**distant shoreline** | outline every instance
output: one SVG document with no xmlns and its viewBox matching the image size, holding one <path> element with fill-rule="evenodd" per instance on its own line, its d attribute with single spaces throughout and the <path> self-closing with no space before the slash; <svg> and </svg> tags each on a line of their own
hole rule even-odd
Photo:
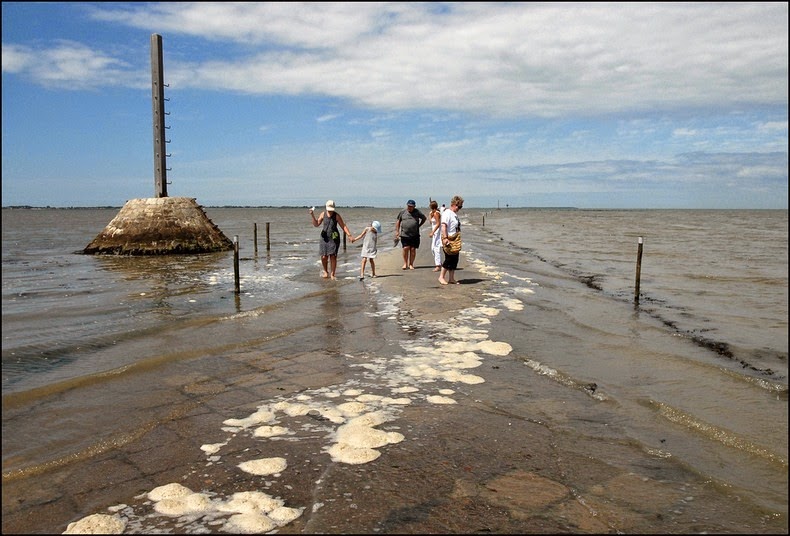
<svg viewBox="0 0 790 536">
<path fill-rule="evenodd" d="M 514 209 L 545 210 L 590 211 L 701 211 L 742 211 L 746 210 L 757 211 L 787 211 L 787 208 L 665 208 L 589 208 L 554 206 L 543 207 L 527 206 L 489 207 L 470 207 L 466 210 L 499 211 Z M 2 206 L 2 210 L 72 210 L 121 209 L 122 205 L 114 206 L 110 205 L 104 206 L 73 206 L 65 207 L 18 205 Z M 212 209 L 306 209 L 311 205 L 282 205 L 278 206 L 264 205 L 200 205 L 205 208 Z M 396 209 L 399 207 L 380 207 L 369 205 L 354 205 L 342 207 L 346 209 Z"/>
</svg>

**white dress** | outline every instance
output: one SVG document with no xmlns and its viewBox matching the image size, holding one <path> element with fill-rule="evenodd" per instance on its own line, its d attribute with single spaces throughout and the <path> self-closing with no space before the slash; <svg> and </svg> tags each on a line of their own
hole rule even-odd
<svg viewBox="0 0 790 536">
<path fill-rule="evenodd" d="M 441 237 L 441 227 L 439 226 L 432 238 L 431 250 L 432 250 L 434 257 L 435 265 L 437 266 L 441 265 L 442 261 L 441 256 L 442 252 Z M 439 222 L 434 219 L 438 216 L 432 216 L 431 221 L 431 229 L 433 229 Z"/>
<path fill-rule="evenodd" d="M 363 239 L 363 243 L 361 251 L 361 257 L 368 258 L 375 258 L 377 254 L 377 234 L 375 230 L 371 226 L 366 228 L 366 232 Z"/>
</svg>

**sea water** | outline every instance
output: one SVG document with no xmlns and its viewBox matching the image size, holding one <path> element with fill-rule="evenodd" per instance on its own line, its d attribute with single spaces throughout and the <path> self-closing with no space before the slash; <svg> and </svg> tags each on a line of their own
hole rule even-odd
<svg viewBox="0 0 790 536">
<path fill-rule="evenodd" d="M 526 373 L 590 395 L 595 416 L 564 414 L 559 401 L 547 401 L 529 409 L 577 432 L 599 433 L 603 422 L 613 436 L 634 441 L 657 456 L 673 455 L 700 473 L 745 489 L 757 503 L 786 512 L 787 470 L 787 211 L 761 211 L 500 209 L 463 209 L 464 258 L 515 303 L 491 324 L 492 336 L 513 346 L 510 358 L 522 361 Z M 94 386 L 103 377 L 144 361 L 154 368 L 166 345 L 168 358 L 182 359 L 253 336 L 231 327 L 266 308 L 285 327 L 292 319 L 276 317 L 278 305 L 320 291 L 318 236 L 306 208 L 207 208 L 208 215 L 230 238 L 239 237 L 241 293 L 234 293 L 233 253 L 142 258 L 86 256 L 79 253 L 117 213 L 117 209 L 3 209 L 3 397 L 17 406 L 28 404 L 31 412 L 46 411 L 38 402 L 56 389 Z M 65 459 L 80 441 L 69 427 L 54 427 L 35 447 L 6 428 L 4 419 L 3 449 L 4 473 L 56 454 Z M 398 208 L 338 208 L 353 233 L 377 219 L 383 223 L 385 238 L 392 230 Z M 357 251 L 350 247 L 339 255 L 338 278 L 355 280 L 360 265 Z M 634 296 L 638 238 L 643 240 L 639 301 Z M 68 408 L 76 417 L 100 401 L 86 397 L 83 407 Z M 211 329 L 211 339 L 203 339 L 204 327 L 219 322 L 232 329 Z"/>
</svg>

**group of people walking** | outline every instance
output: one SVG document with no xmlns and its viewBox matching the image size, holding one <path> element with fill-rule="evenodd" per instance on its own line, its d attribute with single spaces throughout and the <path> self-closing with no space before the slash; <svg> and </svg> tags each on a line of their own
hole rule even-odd
<svg viewBox="0 0 790 536">
<path fill-rule="evenodd" d="M 403 270 L 413 269 L 417 251 L 420 246 L 420 229 L 428 220 L 432 229 L 429 234 L 435 266 L 434 271 L 439 273 L 438 282 L 443 285 L 458 284 L 455 278 L 460 252 L 460 230 L 461 224 L 457 214 L 463 207 L 464 199 L 456 195 L 451 200 L 449 209 L 444 204 L 440 210 L 437 202 L 433 200 L 429 203 L 430 211 L 428 218 L 418 209 L 414 200 L 408 200 L 405 209 L 400 211 L 395 222 L 395 245 L 401 244 L 403 252 Z M 340 243 L 339 228 L 351 239 L 351 243 L 364 238 L 362 246 L 360 280 L 364 279 L 366 263 L 370 261 L 372 276 L 376 276 L 375 261 L 378 237 L 382 231 L 380 221 L 374 221 L 357 236 L 353 236 L 343 219 L 336 211 L 334 201 L 327 200 L 324 210 L 316 219 L 314 207 L 309 210 L 314 228 L 322 226 L 319 248 L 322 266 L 322 277 L 336 279 L 337 255 Z"/>
</svg>

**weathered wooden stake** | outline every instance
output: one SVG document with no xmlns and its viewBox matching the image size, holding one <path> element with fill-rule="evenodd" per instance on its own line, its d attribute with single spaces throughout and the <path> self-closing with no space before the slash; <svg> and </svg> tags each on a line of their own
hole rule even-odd
<svg viewBox="0 0 790 536">
<path fill-rule="evenodd" d="M 636 269 L 634 303 L 637 304 L 639 303 L 640 286 L 641 268 L 641 264 L 643 249 L 643 237 L 640 236 L 638 239 L 638 249 Z"/>
<path fill-rule="evenodd" d="M 268 253 L 270 250 L 270 222 L 266 222 L 266 249 Z"/>
<path fill-rule="evenodd" d="M 234 274 L 235 292 L 236 294 L 240 293 L 239 267 L 239 246 L 238 235 L 234 235 L 233 241 L 234 249 Z"/>
<path fill-rule="evenodd" d="M 253 233 L 254 241 L 254 255 L 257 256 L 258 252 L 257 228 L 257 223 L 254 223 Z"/>
<path fill-rule="evenodd" d="M 166 154 L 164 96 L 164 86 L 162 40 L 161 35 L 151 34 L 151 60 L 152 94 L 153 131 L 154 166 L 155 178 L 155 198 L 167 197 Z"/>
</svg>

